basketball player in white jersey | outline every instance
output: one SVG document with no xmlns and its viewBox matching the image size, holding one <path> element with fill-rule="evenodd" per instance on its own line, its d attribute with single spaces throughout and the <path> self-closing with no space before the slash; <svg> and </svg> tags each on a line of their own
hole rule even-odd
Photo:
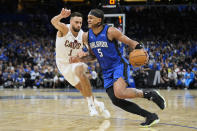
<svg viewBox="0 0 197 131">
<path fill-rule="evenodd" d="M 81 30 L 82 22 L 82 14 L 77 12 L 71 13 L 71 11 L 63 8 L 60 14 L 52 18 L 51 22 L 54 27 L 58 30 L 56 38 L 56 63 L 59 70 L 63 75 L 66 80 L 73 86 L 78 89 L 87 100 L 89 109 L 90 116 L 98 116 L 98 113 L 96 109 L 96 106 L 98 106 L 99 110 L 105 118 L 109 118 L 110 114 L 108 110 L 104 107 L 104 103 L 98 101 L 94 98 L 92 94 L 90 82 L 86 75 L 87 65 L 84 63 L 78 62 L 80 63 L 74 63 L 70 64 L 69 61 L 70 57 L 75 56 L 83 55 L 82 50 L 83 45 L 82 41 L 82 37 L 83 31 Z M 71 15 L 70 21 L 70 25 L 67 25 L 59 21 L 63 18 L 66 18 L 70 16 L 70 13 Z"/>
</svg>

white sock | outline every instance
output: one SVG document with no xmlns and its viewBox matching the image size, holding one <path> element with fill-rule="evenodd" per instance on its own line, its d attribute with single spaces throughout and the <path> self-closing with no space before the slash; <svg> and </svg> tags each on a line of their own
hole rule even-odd
<svg viewBox="0 0 197 131">
<path fill-rule="evenodd" d="M 93 97 L 91 95 L 90 97 L 86 97 L 87 103 L 88 101 L 88 106 L 93 106 L 94 104 Z"/>
<path fill-rule="evenodd" d="M 98 106 L 99 102 L 94 96 L 94 102 L 96 106 L 97 104 Z"/>
</svg>

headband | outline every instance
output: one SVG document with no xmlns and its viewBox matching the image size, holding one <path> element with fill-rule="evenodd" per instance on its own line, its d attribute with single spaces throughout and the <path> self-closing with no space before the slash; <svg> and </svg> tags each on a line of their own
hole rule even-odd
<svg viewBox="0 0 197 131">
<path fill-rule="evenodd" d="M 93 10 L 94 11 L 91 10 L 88 15 L 92 15 L 96 17 L 101 18 L 103 19 L 103 15 Z"/>
</svg>

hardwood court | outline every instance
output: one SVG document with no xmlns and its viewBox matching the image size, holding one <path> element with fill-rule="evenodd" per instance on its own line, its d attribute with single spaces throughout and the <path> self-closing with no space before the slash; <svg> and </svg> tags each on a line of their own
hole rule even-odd
<svg viewBox="0 0 197 131">
<path fill-rule="evenodd" d="M 147 100 L 143 99 L 138 99 L 132 100 L 136 103 L 152 112 L 156 112 L 160 118 L 160 123 L 150 128 L 142 128 L 138 125 L 145 120 L 142 117 L 128 113 L 114 106 L 109 99 L 105 92 L 94 93 L 98 100 L 105 102 L 106 107 L 110 110 L 112 117 L 108 120 L 106 120 L 101 117 L 90 117 L 88 114 L 87 103 L 81 96 L 80 92 L 66 92 L 66 90 L 59 90 L 39 89 L 35 90 L 31 89 L 15 90 L 2 89 L 4 90 L 0 90 L 0 131 L 188 131 L 197 130 L 197 90 L 186 91 L 184 90 L 173 90 L 169 91 L 165 90 L 160 90 L 160 93 L 166 98 L 167 102 L 167 108 L 163 111 L 158 108 L 155 104 Z"/>
</svg>

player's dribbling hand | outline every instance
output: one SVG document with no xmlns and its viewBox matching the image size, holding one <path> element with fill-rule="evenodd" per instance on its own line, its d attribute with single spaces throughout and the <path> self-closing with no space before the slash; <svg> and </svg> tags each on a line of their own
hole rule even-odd
<svg viewBox="0 0 197 131">
<path fill-rule="evenodd" d="M 70 56 L 69 63 L 76 63 L 80 62 L 80 58 L 78 57 L 76 57 L 72 56 L 71 58 Z"/>
<path fill-rule="evenodd" d="M 147 57 L 146 63 L 145 63 L 146 65 L 149 61 L 149 56 L 146 50 L 144 49 L 143 49 Z"/>
<path fill-rule="evenodd" d="M 88 53 L 83 51 L 79 51 L 81 52 L 78 52 L 77 56 L 80 58 L 81 58 L 88 55 Z"/>
<path fill-rule="evenodd" d="M 70 8 L 69 10 L 64 8 L 62 8 L 60 15 L 64 18 L 68 18 L 66 17 L 70 16 L 71 12 Z"/>
</svg>

